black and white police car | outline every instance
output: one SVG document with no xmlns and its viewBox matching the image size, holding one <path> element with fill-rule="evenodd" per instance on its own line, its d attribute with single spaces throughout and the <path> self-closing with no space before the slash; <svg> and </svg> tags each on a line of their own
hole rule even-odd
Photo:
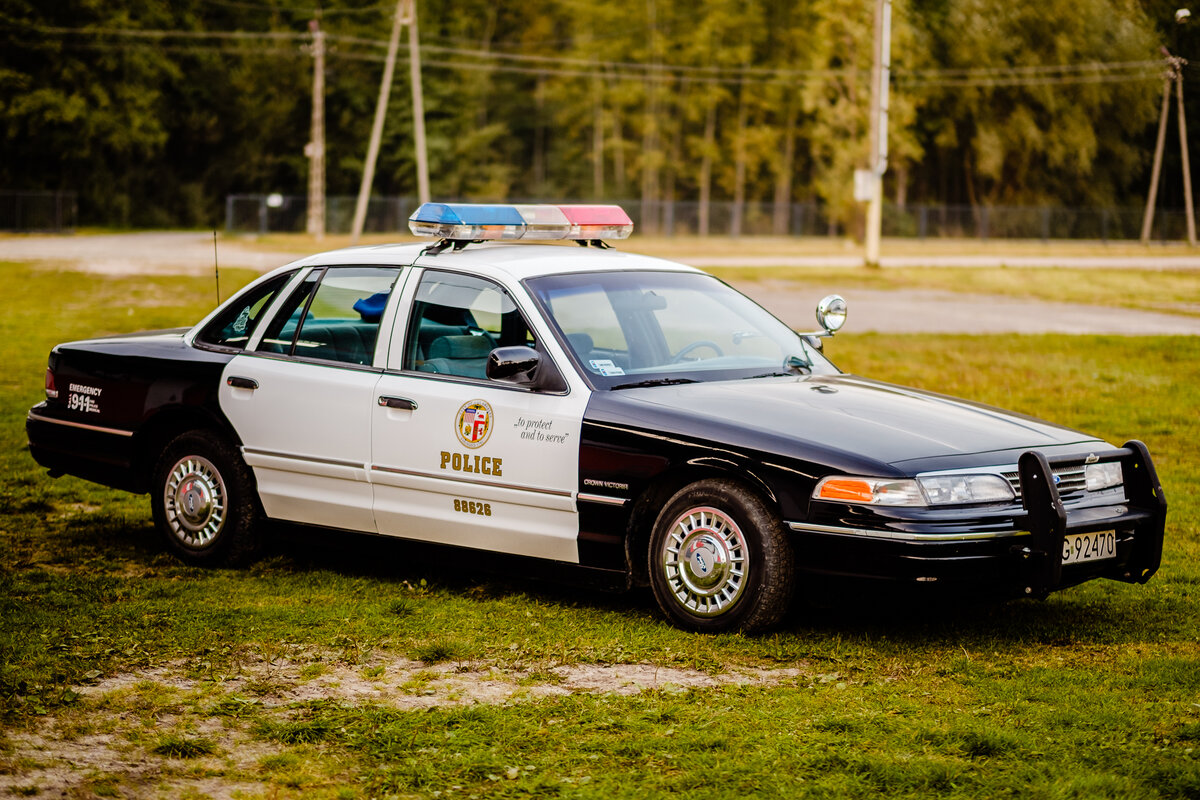
<svg viewBox="0 0 1200 800">
<path fill-rule="evenodd" d="M 763 629 L 779 621 L 800 582 L 831 577 L 883 585 L 947 587 L 980 596 L 1043 596 L 1094 577 L 1145 583 L 1160 564 L 1167 503 L 1145 446 L 1133 440 L 1120 449 L 1083 433 L 976 404 L 844 374 L 822 355 L 820 341 L 845 321 L 845 303 L 834 295 L 817 307 L 822 332 L 800 335 L 721 281 L 690 267 L 606 248 L 602 240 L 626 238 L 633 226 L 620 207 L 425 204 L 411 217 L 411 230 L 438 243 L 357 247 L 306 257 L 257 279 L 192 328 L 61 344 L 49 356 L 45 398 L 26 417 L 31 454 L 54 475 L 69 474 L 151 496 L 154 519 L 174 553 L 194 564 L 244 561 L 258 549 L 265 518 L 539 559 L 626 585 L 649 584 L 667 617 L 685 628 L 706 631 Z"/>
</svg>

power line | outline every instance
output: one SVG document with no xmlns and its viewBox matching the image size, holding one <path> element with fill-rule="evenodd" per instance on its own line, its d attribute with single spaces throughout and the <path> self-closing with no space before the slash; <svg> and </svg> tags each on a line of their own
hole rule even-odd
<svg viewBox="0 0 1200 800">
<path fill-rule="evenodd" d="M 429 53 L 476 61 L 428 60 L 428 67 L 517 74 L 647 82 L 669 82 L 685 84 L 736 84 L 748 82 L 766 85 L 794 85 L 816 79 L 865 77 L 867 70 L 845 69 L 800 69 L 739 66 L 731 67 L 592 60 L 574 57 L 511 53 L 423 44 Z M 1161 61 L 1131 61 L 1127 62 L 958 68 L 928 68 L 891 71 L 898 85 L 905 88 L 995 88 L 1136 82 L 1157 78 L 1161 73 Z M 308 33 L 277 32 L 159 30 L 119 28 L 77 28 L 29 25 L 23 27 L 48 35 L 110 37 L 157 40 L 157 49 L 166 49 L 161 40 L 174 38 L 220 41 L 288 41 L 306 44 L 312 39 Z M 327 38 L 333 44 L 386 48 L 388 42 L 355 36 L 330 34 Z M 383 61 L 382 55 L 333 51 L 330 57 L 348 60 Z M 209 2 L 233 2 L 237 0 L 205 0 Z"/>
<path fill-rule="evenodd" d="M 388 4 L 381 4 L 360 8 L 339 8 L 329 9 L 321 7 L 294 7 L 280 6 L 267 3 L 257 3 L 244 0 L 201 0 L 206 4 L 226 7 L 289 13 L 300 16 L 311 17 L 319 16 L 326 18 L 332 16 L 373 13 L 377 13 L 388 8 Z"/>
</svg>

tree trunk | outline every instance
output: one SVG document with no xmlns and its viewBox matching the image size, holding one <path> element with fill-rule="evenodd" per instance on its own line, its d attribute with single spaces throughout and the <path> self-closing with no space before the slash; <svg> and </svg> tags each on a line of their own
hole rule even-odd
<svg viewBox="0 0 1200 800">
<path fill-rule="evenodd" d="M 646 97 L 643 128 L 641 168 L 641 216 L 643 230 L 648 233 L 657 232 L 657 219 L 659 184 L 659 148 L 657 86 L 648 81 L 646 85 Z"/>
<path fill-rule="evenodd" d="M 603 199 L 604 195 L 604 131 L 603 86 L 598 74 L 592 81 L 593 108 L 593 196 L 596 201 Z"/>
<path fill-rule="evenodd" d="M 707 236 L 710 230 L 711 185 L 713 160 L 712 153 L 715 148 L 716 118 L 716 99 L 709 98 L 704 134 L 703 151 L 699 181 L 698 235 Z"/>
<path fill-rule="evenodd" d="M 773 233 L 778 236 L 788 235 L 795 155 L 795 135 L 796 107 L 789 96 L 785 116 L 783 154 L 776 176 L 773 204 Z"/>
<path fill-rule="evenodd" d="M 733 204 L 730 227 L 730 235 L 734 237 L 742 236 L 745 200 L 745 186 L 747 162 L 745 143 L 745 133 L 747 122 L 747 111 L 745 99 L 745 87 L 743 83 L 739 89 L 737 131 L 735 146 L 735 180 Z"/>
<path fill-rule="evenodd" d="M 667 235 L 674 235 L 675 219 L 676 184 L 678 165 L 682 163 L 682 149 L 684 130 L 683 118 L 681 114 L 674 119 L 674 126 L 671 137 L 671 151 L 669 161 L 665 170 L 665 179 L 666 183 L 662 195 L 662 214 L 661 231 Z"/>
<path fill-rule="evenodd" d="M 544 120 L 544 93 L 545 82 L 543 77 L 538 77 L 535 89 L 535 103 L 533 169 L 533 183 L 535 193 L 540 199 L 545 191 L 546 169 L 545 147 L 546 143 L 546 128 Z"/>
</svg>

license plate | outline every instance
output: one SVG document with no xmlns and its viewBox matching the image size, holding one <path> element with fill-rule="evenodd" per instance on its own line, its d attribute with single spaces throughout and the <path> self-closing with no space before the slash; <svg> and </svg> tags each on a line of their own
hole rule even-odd
<svg viewBox="0 0 1200 800">
<path fill-rule="evenodd" d="M 1062 563 L 1066 565 L 1112 558 L 1116 557 L 1115 538 L 1115 531 L 1099 531 L 1097 532 L 1065 535 L 1062 553 Z"/>
</svg>

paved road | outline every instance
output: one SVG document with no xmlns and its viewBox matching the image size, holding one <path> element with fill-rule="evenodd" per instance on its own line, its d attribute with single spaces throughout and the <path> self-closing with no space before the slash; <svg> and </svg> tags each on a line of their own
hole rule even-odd
<svg viewBox="0 0 1200 800">
<path fill-rule="evenodd" d="M 1200 335 L 1200 318 L 1151 312 L 928 290 L 880 290 L 852 289 L 844 292 L 851 309 L 847 331 L 974 333 L 1043 332 L 1148 335 L 1159 334 Z M 212 274 L 213 242 L 211 233 L 179 232 L 59 236 L 23 236 L 0 239 L 0 261 L 39 261 L 108 274 Z M 1200 258 L 1181 256 L 1146 258 L 1060 258 L 983 256 L 885 257 L 884 266 L 932 265 L 949 266 L 1050 266 L 1079 268 L 1200 269 Z M 739 283 L 740 288 L 798 330 L 815 326 L 813 311 L 820 292 L 780 281 Z M 857 267 L 858 257 L 834 257 L 690 258 L 688 262 L 700 267 L 747 266 Z M 264 252 L 243 247 L 236 241 L 220 240 L 218 261 L 223 268 L 238 267 L 264 271 L 295 259 L 293 254 Z"/>
<path fill-rule="evenodd" d="M 1200 270 L 1200 256 L 1029 256 L 994 254 L 947 254 L 943 255 L 924 255 L 880 256 L 880 266 L 886 268 L 916 267 L 1009 268 L 1027 267 L 1089 269 Z M 749 267 L 840 268 L 862 266 L 862 255 L 799 256 L 699 257 L 688 259 L 688 263 L 701 268 L 734 267 Z"/>
<path fill-rule="evenodd" d="M 1200 335 L 1200 317 L 1165 314 L 1134 310 L 932 290 L 909 290 L 887 291 L 854 288 L 842 292 L 849 305 L 847 332 L 876 331 L 902 333 L 1042 333 L 1141 335 Z M 766 282 L 739 285 L 740 289 L 796 329 L 812 329 L 816 327 L 814 311 L 820 292 L 798 290 L 779 283 Z"/>
<path fill-rule="evenodd" d="M 212 233 L 180 232 L 140 232 L 119 234 L 56 236 L 23 236 L 0 239 L 0 260 L 56 262 L 72 268 L 110 274 L 212 274 L 214 251 Z M 297 256 L 284 253 L 261 252 L 242 247 L 236 241 L 220 240 L 218 248 L 219 266 L 224 267 L 239 267 L 265 271 L 293 260 Z"/>
</svg>

